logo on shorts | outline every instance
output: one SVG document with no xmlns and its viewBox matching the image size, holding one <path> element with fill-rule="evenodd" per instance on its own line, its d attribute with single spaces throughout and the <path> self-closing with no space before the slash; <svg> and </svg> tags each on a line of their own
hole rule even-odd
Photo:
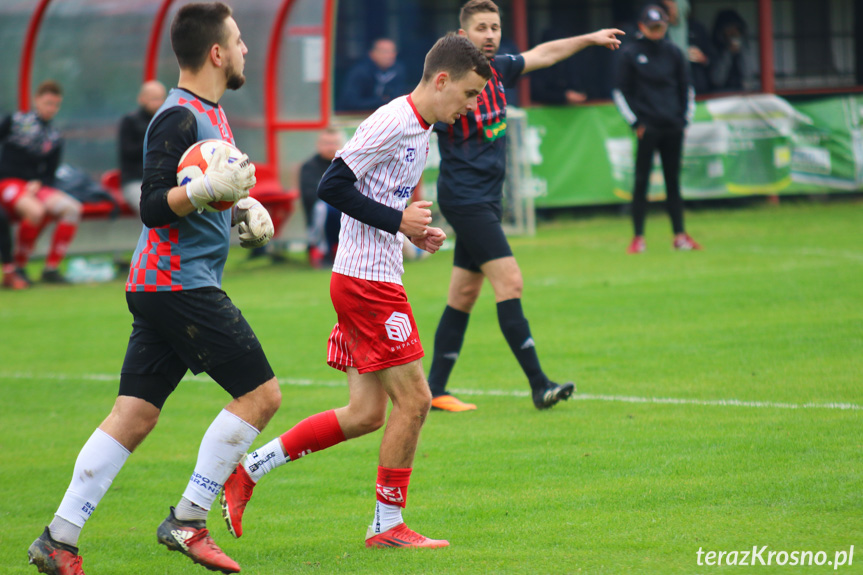
<svg viewBox="0 0 863 575">
<path fill-rule="evenodd" d="M 399 312 L 393 312 L 391 316 L 386 320 L 385 325 L 388 337 L 392 340 L 400 342 L 405 342 L 412 333 L 412 329 L 409 316 L 406 314 Z"/>
</svg>

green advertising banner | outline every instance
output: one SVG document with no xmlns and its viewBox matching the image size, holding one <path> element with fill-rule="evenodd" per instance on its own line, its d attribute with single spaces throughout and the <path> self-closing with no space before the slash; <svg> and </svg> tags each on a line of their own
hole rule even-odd
<svg viewBox="0 0 863 575">
<path fill-rule="evenodd" d="M 811 193 L 862 190 L 863 183 L 863 97 L 851 96 L 828 98 L 794 104 L 774 95 L 760 94 L 713 99 L 698 104 L 695 117 L 686 134 L 681 181 L 683 196 L 688 199 L 716 198 L 758 194 Z M 555 207 L 623 202 L 630 200 L 634 168 L 635 136 L 611 103 L 579 107 L 539 107 L 526 110 L 529 136 L 527 153 L 532 157 L 532 175 L 544 181 L 546 194 L 535 199 L 537 207 Z M 663 177 L 657 157 L 651 178 L 650 199 L 664 199 Z"/>
</svg>

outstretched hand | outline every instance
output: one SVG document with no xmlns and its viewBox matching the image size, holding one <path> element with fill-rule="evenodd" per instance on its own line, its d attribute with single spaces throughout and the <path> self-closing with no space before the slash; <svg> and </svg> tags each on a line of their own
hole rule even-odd
<svg viewBox="0 0 863 575">
<path fill-rule="evenodd" d="M 615 50 L 619 48 L 621 44 L 621 40 L 617 36 L 623 36 L 626 34 L 622 30 L 616 29 L 602 29 L 591 34 L 591 38 L 594 45 L 607 47 L 612 50 Z"/>
<path fill-rule="evenodd" d="M 426 236 L 417 238 L 411 236 L 410 240 L 415 246 L 428 252 L 433 254 L 439 250 L 445 241 L 447 236 L 440 228 L 428 227 Z"/>
<path fill-rule="evenodd" d="M 432 220 L 431 212 L 429 208 L 433 203 L 429 201 L 414 201 L 404 211 L 402 215 L 402 219 L 399 231 L 406 236 L 412 238 L 424 238 L 429 230 L 428 226 Z"/>
</svg>

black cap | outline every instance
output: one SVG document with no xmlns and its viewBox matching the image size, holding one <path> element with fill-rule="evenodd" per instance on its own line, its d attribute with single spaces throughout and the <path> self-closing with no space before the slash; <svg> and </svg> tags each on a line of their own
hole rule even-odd
<svg viewBox="0 0 863 575">
<path fill-rule="evenodd" d="M 663 8 L 654 4 L 646 6 L 642 12 L 640 18 L 640 22 L 648 26 L 649 26 L 659 23 L 668 23 L 668 16 Z"/>
</svg>

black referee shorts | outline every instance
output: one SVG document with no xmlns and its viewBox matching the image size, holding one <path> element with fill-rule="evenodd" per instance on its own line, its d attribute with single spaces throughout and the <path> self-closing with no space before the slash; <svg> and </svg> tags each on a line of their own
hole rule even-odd
<svg viewBox="0 0 863 575">
<path fill-rule="evenodd" d="M 455 232 L 456 238 L 453 261 L 454 266 L 475 272 L 480 272 L 480 266 L 492 260 L 513 255 L 501 225 L 502 207 L 500 200 L 473 204 L 452 206 L 439 206 L 442 213 Z"/>
<path fill-rule="evenodd" d="M 126 292 L 127 306 L 133 316 L 133 327 L 121 373 L 119 394 L 144 399 L 160 409 L 188 370 L 196 374 L 206 372 L 235 399 L 253 390 L 275 376 L 255 334 L 239 310 L 222 290 L 214 287 L 172 292 Z"/>
</svg>

